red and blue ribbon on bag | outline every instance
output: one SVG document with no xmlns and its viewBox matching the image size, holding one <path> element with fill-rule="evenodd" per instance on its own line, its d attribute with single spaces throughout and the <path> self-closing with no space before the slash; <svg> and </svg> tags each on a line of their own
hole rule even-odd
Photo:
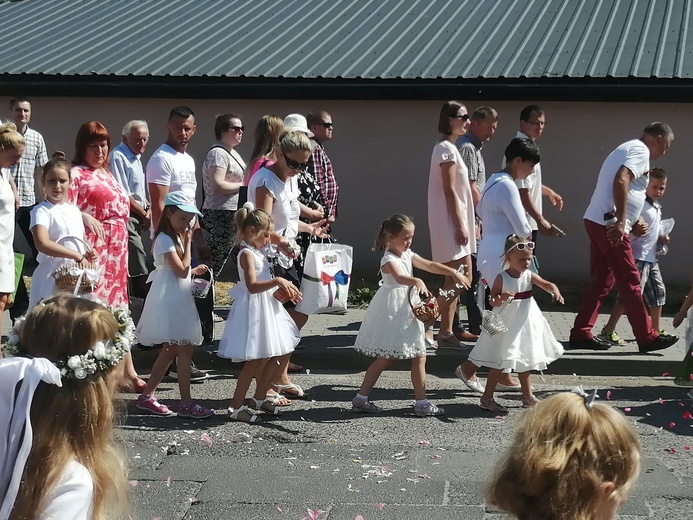
<svg viewBox="0 0 693 520">
<path fill-rule="evenodd" d="M 328 307 L 332 307 L 335 299 L 339 299 L 340 293 L 340 286 L 346 286 L 349 282 L 350 275 L 346 274 L 342 269 L 333 275 L 323 272 L 320 273 L 320 279 L 304 274 L 303 277 L 311 281 L 321 283 L 328 287 Z M 332 281 L 335 285 L 335 294 L 332 293 Z"/>
</svg>

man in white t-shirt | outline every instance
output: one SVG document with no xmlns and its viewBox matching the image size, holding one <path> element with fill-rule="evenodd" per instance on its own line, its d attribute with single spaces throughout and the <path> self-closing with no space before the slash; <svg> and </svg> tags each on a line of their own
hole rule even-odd
<svg viewBox="0 0 693 520">
<path fill-rule="evenodd" d="M 563 205 L 563 200 L 561 196 L 542 182 L 541 164 L 537 163 L 532 174 L 526 178 L 515 181 L 518 188 L 523 206 L 527 214 L 527 218 L 532 230 L 532 238 L 535 244 L 539 230 L 543 235 L 558 236 L 558 234 L 549 221 L 543 217 L 543 197 L 548 197 L 551 203 L 558 211 L 562 211 Z M 546 117 L 544 111 L 537 105 L 529 105 L 520 112 L 520 129 L 517 133 L 516 138 L 525 138 L 535 142 L 543 133 L 546 123 Z"/>
<path fill-rule="evenodd" d="M 593 195 L 584 216 L 584 222 L 590 241 L 590 263 L 591 281 L 570 334 L 569 349 L 607 350 L 612 345 L 594 337 L 592 331 L 603 299 L 608 295 L 615 284 L 625 311 L 634 333 L 640 352 L 644 353 L 667 348 L 679 339 L 675 336 L 660 336 L 653 327 L 642 297 L 640 286 L 640 275 L 634 260 L 629 235 L 631 227 L 642 211 L 647 184 L 643 179 L 650 168 L 650 161 L 664 155 L 674 138 L 672 129 L 666 123 L 654 122 L 647 127 L 640 138 L 623 143 L 606 158 L 601 168 Z"/>
<path fill-rule="evenodd" d="M 195 133 L 196 129 L 194 112 L 188 106 L 177 106 L 170 111 L 168 121 L 166 126 L 168 134 L 167 141 L 157 149 L 149 160 L 146 167 L 146 178 L 150 194 L 152 231 L 156 230 L 164 208 L 164 199 L 169 192 L 180 191 L 186 194 L 192 206 L 196 206 L 196 195 L 197 183 L 195 173 L 195 161 L 187 152 L 189 141 Z M 201 263 L 211 263 L 211 254 L 206 244 L 198 221 L 193 228 L 193 251 L 197 252 L 195 260 Z M 191 369 L 191 381 L 200 381 L 207 378 L 207 374 L 200 371 L 193 365 Z M 205 340 L 210 341 L 209 331 L 205 331 Z M 178 374 L 174 366 L 170 375 Z M 210 298 L 214 296 L 210 290 Z M 200 302 L 196 301 L 199 309 Z"/>
</svg>

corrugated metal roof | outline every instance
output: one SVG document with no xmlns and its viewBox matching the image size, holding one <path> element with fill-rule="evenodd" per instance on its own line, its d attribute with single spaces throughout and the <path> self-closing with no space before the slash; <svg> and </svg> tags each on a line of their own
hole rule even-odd
<svg viewBox="0 0 693 520">
<path fill-rule="evenodd" d="M 693 0 L 24 0 L 0 3 L 0 74 L 232 77 L 261 78 L 466 79 L 592 77 L 693 78 L 693 45 L 689 33 Z"/>
</svg>

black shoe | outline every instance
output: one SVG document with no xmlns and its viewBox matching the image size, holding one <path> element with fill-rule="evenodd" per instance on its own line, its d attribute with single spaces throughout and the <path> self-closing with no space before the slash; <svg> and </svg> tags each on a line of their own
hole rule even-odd
<svg viewBox="0 0 693 520">
<path fill-rule="evenodd" d="M 668 335 L 664 336 L 660 334 L 657 338 L 647 345 L 643 346 L 639 346 L 640 353 L 647 353 L 651 352 L 665 349 L 675 344 L 679 340 L 678 336 Z"/>
<path fill-rule="evenodd" d="M 566 348 L 568 350 L 588 350 L 605 351 L 611 348 L 611 345 L 600 340 L 595 337 L 585 340 L 570 340 Z"/>
<path fill-rule="evenodd" d="M 207 372 L 202 371 L 197 368 L 195 364 L 191 360 L 190 372 L 191 374 L 190 379 L 191 383 L 198 382 L 204 382 L 208 377 Z M 172 379 L 178 380 L 176 363 L 174 362 L 171 367 L 167 375 Z"/>
</svg>

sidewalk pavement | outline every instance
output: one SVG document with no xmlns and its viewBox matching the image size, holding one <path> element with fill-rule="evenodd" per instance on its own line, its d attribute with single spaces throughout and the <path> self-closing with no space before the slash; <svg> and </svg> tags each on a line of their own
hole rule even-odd
<svg viewBox="0 0 693 520">
<path fill-rule="evenodd" d="M 628 342 L 625 346 L 612 348 L 604 353 L 586 350 L 568 351 L 548 368 L 547 373 L 604 376 L 661 376 L 668 373 L 673 377 L 678 371 L 685 352 L 684 338 L 668 349 L 650 354 L 640 354 L 627 321 L 624 316 L 616 332 Z M 292 361 L 311 370 L 361 371 L 367 369 L 371 359 L 356 352 L 351 348 L 366 310 L 352 309 L 344 315 L 312 315 L 302 331 L 304 349 L 295 351 Z M 428 352 L 427 371 L 434 374 L 451 372 L 467 356 L 462 352 L 446 349 Z M 573 312 L 543 312 L 556 337 L 565 347 L 575 316 Z M 202 347 L 195 353 L 195 360 L 202 369 L 220 368 L 231 363 L 216 356 L 216 341 L 215 345 Z M 599 317 L 594 333 L 599 331 L 609 318 L 605 313 Z M 221 337 L 225 322 L 216 324 L 215 336 L 217 340 Z M 670 318 L 662 318 L 663 329 L 673 332 Z M 403 361 L 397 363 L 394 369 L 409 370 L 409 364 Z M 219 315 L 226 317 L 228 309 L 216 309 Z M 684 327 L 680 327 L 676 332 L 682 335 Z"/>
</svg>

